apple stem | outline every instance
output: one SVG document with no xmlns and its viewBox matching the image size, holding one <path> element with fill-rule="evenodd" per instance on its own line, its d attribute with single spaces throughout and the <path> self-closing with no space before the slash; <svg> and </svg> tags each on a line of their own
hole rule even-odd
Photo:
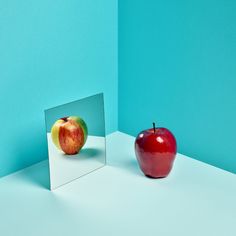
<svg viewBox="0 0 236 236">
<path fill-rule="evenodd" d="M 156 130 L 155 123 L 155 122 L 153 122 L 153 126 L 154 134 Z"/>
<path fill-rule="evenodd" d="M 62 119 L 60 120 L 67 121 L 68 117 L 59 118 Z"/>
</svg>

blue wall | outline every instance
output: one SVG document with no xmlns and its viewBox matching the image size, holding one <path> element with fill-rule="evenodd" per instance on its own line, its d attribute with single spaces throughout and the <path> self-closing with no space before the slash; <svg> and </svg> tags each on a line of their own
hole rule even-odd
<svg viewBox="0 0 236 236">
<path fill-rule="evenodd" d="M 119 0 L 119 7 L 119 130 L 135 135 L 142 129 L 150 128 L 152 121 L 156 121 L 158 125 L 167 127 L 173 131 L 177 138 L 180 153 L 182 153 L 232 172 L 236 173 L 236 26 L 236 1 L 230 0 L 203 0 L 185 1 L 169 0 L 165 1 L 149 0 Z"/>
<path fill-rule="evenodd" d="M 117 76 L 117 0 L 93 0 L 45 1 L 31 1 L 1 0 L 0 5 L 0 96 L 1 113 L 0 120 L 2 125 L 0 135 L 1 144 L 0 151 L 0 177 L 47 158 L 47 152 L 45 136 L 44 109 L 48 108 L 103 91 L 105 96 L 105 109 L 107 133 L 117 130 L 117 86 L 119 90 L 119 130 L 135 135 L 142 129 L 148 128 L 154 120 L 161 126 L 169 127 L 176 135 L 179 146 L 179 151 L 211 164 L 236 173 L 236 149 L 235 140 L 236 127 L 235 123 L 236 117 L 236 32 L 235 28 L 236 16 L 236 2 L 231 0 L 214 0 L 185 1 L 169 0 L 165 1 L 119 0 L 119 86 Z"/>
<path fill-rule="evenodd" d="M 85 96 L 104 91 L 106 123 L 107 133 L 117 130 L 117 0 L 70 0 L 66 1 L 62 0 L 57 1 L 47 0 L 34 1 L 0 0 L 0 95 L 1 114 L 0 119 L 1 127 L 0 138 L 1 142 L 0 153 L 0 177 L 47 158 L 47 153 L 44 116 L 44 109 L 75 100 Z"/>
</svg>

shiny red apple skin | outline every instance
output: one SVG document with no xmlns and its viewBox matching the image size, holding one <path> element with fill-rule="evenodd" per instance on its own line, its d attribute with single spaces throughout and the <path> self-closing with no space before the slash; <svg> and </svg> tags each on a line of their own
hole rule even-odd
<svg viewBox="0 0 236 236">
<path fill-rule="evenodd" d="M 135 152 L 140 168 L 147 177 L 156 178 L 161 178 L 165 177 L 169 174 L 171 170 L 176 156 L 177 148 L 176 140 L 174 136 L 168 129 L 164 128 L 154 128 L 146 130 L 139 133 L 135 141 Z"/>
<path fill-rule="evenodd" d="M 56 120 L 51 129 L 51 137 L 53 142 L 58 149 L 62 151 L 66 154 L 69 155 L 73 155 L 79 153 L 79 152 L 84 145 L 87 139 L 88 130 L 85 122 L 81 117 L 75 116 L 71 116 L 67 117 L 64 117 L 57 120 Z"/>
<path fill-rule="evenodd" d="M 77 154 L 82 147 L 84 142 L 84 134 L 82 129 L 75 121 L 71 120 L 62 124 L 60 128 L 59 135 L 59 140 L 61 148 L 66 154 L 71 155 Z"/>
</svg>

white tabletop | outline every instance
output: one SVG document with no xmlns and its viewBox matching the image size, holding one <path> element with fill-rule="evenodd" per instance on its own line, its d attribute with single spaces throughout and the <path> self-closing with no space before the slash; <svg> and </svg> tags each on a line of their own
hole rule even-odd
<svg viewBox="0 0 236 236">
<path fill-rule="evenodd" d="M 197 235 L 218 236 L 216 235 L 236 236 L 236 175 L 213 167 L 179 154 L 176 159 L 174 167 L 170 175 L 163 179 L 151 179 L 144 177 L 138 167 L 134 154 L 134 138 L 125 134 L 115 132 L 107 137 L 107 157 L 108 165 L 76 180 L 52 192 L 48 190 L 49 184 L 47 179 L 48 175 L 48 163 L 45 161 L 16 173 L 0 179 L 0 235 L 6 236 L 10 235 L 25 236 L 30 235 L 37 236 L 54 235 L 58 236 L 63 235 L 110 235 L 114 236 L 127 235 L 172 235 L 186 235 L 190 236 Z"/>
<path fill-rule="evenodd" d="M 88 136 L 85 144 L 78 154 L 72 155 L 66 155 L 61 151 L 54 145 L 51 137 L 51 133 L 47 133 L 48 147 L 49 157 L 50 169 L 50 188 L 55 189 L 60 186 L 70 182 L 86 174 L 104 166 L 106 162 L 105 151 L 105 137 L 92 136 Z"/>
</svg>

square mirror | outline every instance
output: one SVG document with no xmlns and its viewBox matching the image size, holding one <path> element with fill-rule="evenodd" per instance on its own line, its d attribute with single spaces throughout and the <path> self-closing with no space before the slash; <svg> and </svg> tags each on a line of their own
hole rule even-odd
<svg viewBox="0 0 236 236">
<path fill-rule="evenodd" d="M 60 186 L 70 182 L 99 168 L 103 167 L 106 163 L 105 136 L 104 100 L 103 97 L 103 93 L 99 94 L 58 106 L 45 110 L 45 116 L 47 136 L 49 161 L 50 183 L 50 189 L 53 190 Z"/>
</svg>

